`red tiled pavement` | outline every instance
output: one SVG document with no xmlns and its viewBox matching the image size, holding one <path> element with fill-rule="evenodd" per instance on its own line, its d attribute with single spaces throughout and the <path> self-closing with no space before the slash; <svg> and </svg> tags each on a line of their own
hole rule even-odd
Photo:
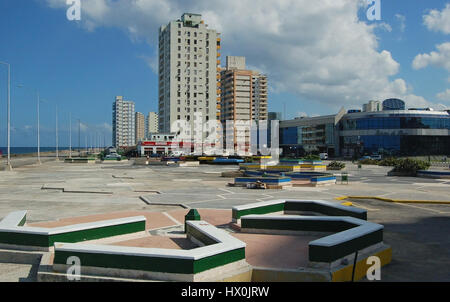
<svg viewBox="0 0 450 302">
<path fill-rule="evenodd" d="M 246 259 L 249 264 L 256 266 L 274 268 L 293 268 L 305 267 L 308 263 L 308 243 L 313 240 L 317 239 L 319 237 L 307 236 L 275 235 L 257 234 L 233 233 L 231 235 L 247 244 L 246 249 Z"/>
<path fill-rule="evenodd" d="M 126 212 L 116 212 L 104 214 L 99 214 L 86 216 L 66 218 L 55 221 L 47 222 L 41 222 L 37 223 L 27 224 L 29 226 L 49 228 L 64 226 L 75 224 L 87 223 L 92 222 L 104 220 L 108 220 L 128 217 L 141 216 L 145 216 L 147 220 L 146 223 L 146 229 L 151 229 L 176 225 L 176 224 L 161 212 L 132 211 Z"/>
</svg>

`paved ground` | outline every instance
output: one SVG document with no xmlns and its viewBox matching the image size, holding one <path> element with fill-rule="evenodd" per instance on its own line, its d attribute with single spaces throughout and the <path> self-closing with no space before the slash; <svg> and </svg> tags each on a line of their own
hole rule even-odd
<svg viewBox="0 0 450 302">
<path fill-rule="evenodd" d="M 347 170 L 350 176 L 348 185 L 340 185 L 321 187 L 297 187 L 284 190 L 253 190 L 225 186 L 233 180 L 220 177 L 222 171 L 236 170 L 235 166 L 174 167 L 158 166 L 133 166 L 132 162 L 126 163 L 92 164 L 67 164 L 50 160 L 41 165 L 21 166 L 10 172 L 4 171 L 0 172 L 0 218 L 15 210 L 29 210 L 28 221 L 36 223 L 64 218 L 125 211 L 138 211 L 145 210 L 162 212 L 180 209 L 170 205 L 182 203 L 191 207 L 207 209 L 229 209 L 233 206 L 259 201 L 283 198 L 335 200 L 336 197 L 344 195 L 373 195 L 397 199 L 450 200 L 450 180 L 439 180 L 404 177 L 386 177 L 388 167 L 364 166 L 361 170 L 351 163 L 347 163 Z M 394 248 L 394 262 L 382 271 L 382 280 L 387 281 L 450 281 L 450 248 L 448 232 L 450 228 L 450 205 L 416 205 L 394 204 L 371 200 L 359 201 L 355 204 L 368 209 L 369 220 L 385 224 L 385 242 Z M 10 266 L 0 263 L 0 280 L 28 280 L 25 266 Z"/>
</svg>

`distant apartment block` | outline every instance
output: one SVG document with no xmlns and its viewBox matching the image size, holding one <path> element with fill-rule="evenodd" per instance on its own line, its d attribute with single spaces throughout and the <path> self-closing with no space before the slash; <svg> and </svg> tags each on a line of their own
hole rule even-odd
<svg viewBox="0 0 450 302">
<path fill-rule="evenodd" d="M 374 112 L 381 111 L 382 109 L 382 105 L 380 101 L 372 101 L 374 100 L 370 101 L 366 104 L 363 104 L 363 112 Z"/>
<path fill-rule="evenodd" d="M 158 133 L 159 131 L 159 121 L 158 114 L 155 112 L 149 112 L 147 117 L 146 118 L 146 138 L 149 138 L 152 133 Z"/>
<path fill-rule="evenodd" d="M 175 132 L 173 122 L 181 120 L 193 122 L 195 113 L 202 112 L 202 123 L 217 119 L 218 111 L 218 99 L 220 95 L 218 88 L 220 65 L 219 57 L 220 43 L 219 33 L 207 26 L 198 14 L 185 13 L 179 20 L 172 21 L 168 24 L 160 27 L 159 37 L 159 131 L 166 133 Z"/>
<path fill-rule="evenodd" d="M 144 139 L 145 139 L 145 116 L 143 113 L 137 112 L 135 114 L 135 141 L 136 143 Z"/>
<path fill-rule="evenodd" d="M 246 70 L 245 57 L 239 57 L 227 56 L 226 68 L 221 73 L 221 101 L 220 105 L 221 109 L 220 119 L 223 124 L 227 120 L 267 120 L 268 116 L 267 105 L 268 101 L 267 82 L 267 77 L 255 71 Z"/>
<path fill-rule="evenodd" d="M 117 96 L 115 101 L 113 104 L 113 112 L 112 123 L 113 127 L 112 142 L 114 147 L 121 147 L 132 146 L 136 145 L 135 134 L 135 106 L 134 102 L 124 100 L 122 96 Z"/>
<path fill-rule="evenodd" d="M 221 91 L 220 114 L 220 120 L 225 128 L 228 120 L 236 121 L 260 121 L 268 119 L 267 102 L 268 102 L 267 87 L 267 77 L 258 72 L 246 69 L 245 61 L 245 57 L 226 56 L 226 68 L 221 71 Z M 243 130 L 243 126 L 238 130 L 236 129 L 234 133 L 235 140 L 234 144 L 237 145 L 237 137 L 245 137 L 245 144 L 248 148 L 252 142 L 250 129 Z M 225 141 L 229 141 L 230 137 L 225 137 Z"/>
</svg>

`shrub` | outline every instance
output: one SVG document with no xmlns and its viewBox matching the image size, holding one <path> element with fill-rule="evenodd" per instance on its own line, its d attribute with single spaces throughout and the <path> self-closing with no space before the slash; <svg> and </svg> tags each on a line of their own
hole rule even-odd
<svg viewBox="0 0 450 302">
<path fill-rule="evenodd" d="M 360 160 L 359 163 L 359 164 L 372 165 L 378 165 L 379 161 L 377 160 L 375 160 L 367 158 L 367 159 Z"/>
<path fill-rule="evenodd" d="M 393 171 L 396 172 L 402 172 L 414 174 L 419 170 L 428 170 L 431 165 L 430 163 L 425 161 L 406 158 L 407 159 L 400 159 L 395 165 Z"/>
<path fill-rule="evenodd" d="M 320 156 L 318 155 L 311 154 L 306 156 L 302 159 L 307 160 L 320 160 Z"/>
<path fill-rule="evenodd" d="M 387 158 L 380 161 L 379 164 L 381 166 L 395 166 L 400 160 L 401 159 L 397 159 L 392 157 L 391 158 Z"/>
<path fill-rule="evenodd" d="M 327 169 L 334 170 L 340 170 L 344 168 L 345 168 L 345 163 L 336 161 L 334 161 L 329 164 L 328 163 Z"/>
</svg>

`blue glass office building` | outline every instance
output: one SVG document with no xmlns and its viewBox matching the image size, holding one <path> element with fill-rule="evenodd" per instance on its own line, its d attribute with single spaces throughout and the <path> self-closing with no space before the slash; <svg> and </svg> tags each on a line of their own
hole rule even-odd
<svg viewBox="0 0 450 302">
<path fill-rule="evenodd" d="M 330 156 L 337 156 L 351 158 L 374 154 L 380 154 L 390 156 L 450 155 L 450 115 L 448 111 L 436 111 L 429 109 L 405 109 L 403 101 L 396 99 L 390 99 L 383 102 L 383 111 L 369 111 L 363 112 L 353 111 L 345 112 L 341 109 L 338 114 L 329 116 L 304 118 L 280 122 L 280 146 L 285 154 L 302 153 L 311 153 L 328 152 Z"/>
<path fill-rule="evenodd" d="M 355 155 L 360 155 L 377 153 L 387 155 L 408 156 L 433 155 L 450 155 L 450 115 L 445 111 L 413 110 L 384 110 L 377 112 L 366 112 L 346 114 L 339 122 L 339 134 L 341 155 L 348 157 Z"/>
</svg>

